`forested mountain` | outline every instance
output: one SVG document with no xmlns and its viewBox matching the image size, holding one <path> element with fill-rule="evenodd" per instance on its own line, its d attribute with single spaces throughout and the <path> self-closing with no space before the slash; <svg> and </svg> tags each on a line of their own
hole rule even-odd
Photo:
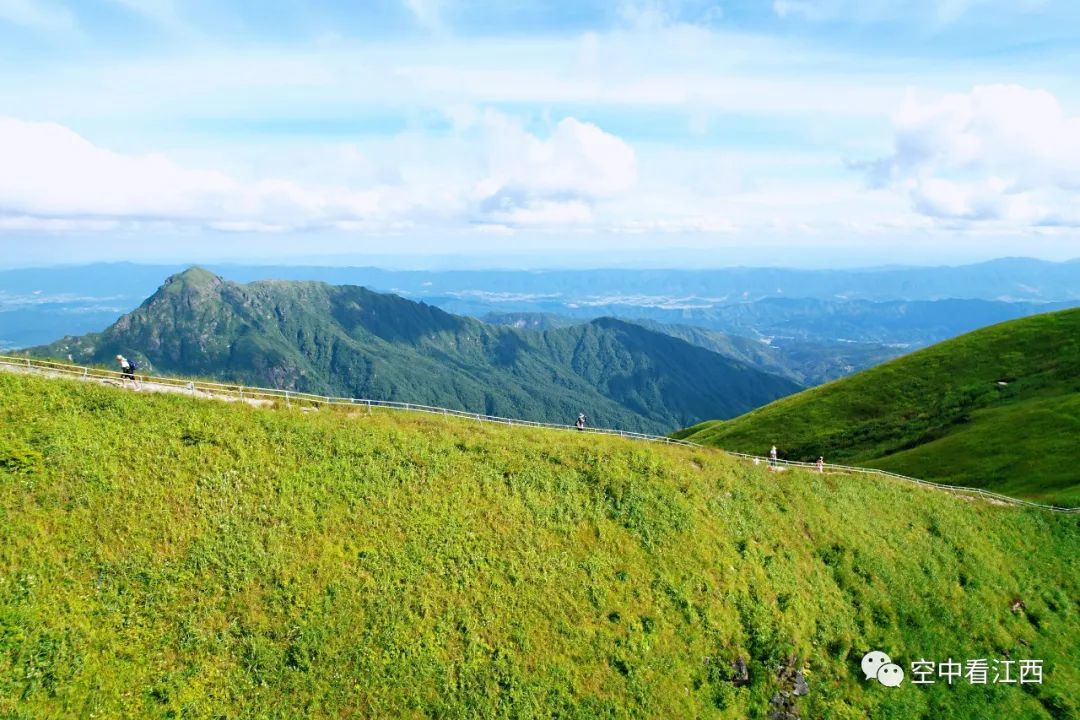
<svg viewBox="0 0 1080 720">
<path fill-rule="evenodd" d="M 606 318 L 575 326 L 538 331 L 492 326 L 473 319 L 451 315 L 435 307 L 354 286 L 333 286 L 318 282 L 266 281 L 242 284 L 227 281 L 203 269 L 193 268 L 170 278 L 158 292 L 102 333 L 70 338 L 33 350 L 34 354 L 65 357 L 81 362 L 110 363 L 117 353 L 143 359 L 155 371 L 204 376 L 311 392 L 430 404 L 482 413 L 565 423 L 584 411 L 593 424 L 642 431 L 666 431 L 711 417 L 731 417 L 798 390 L 796 383 L 642 326 Z"/>
<path fill-rule="evenodd" d="M 483 318 L 529 313 L 531 329 L 547 329 L 551 322 L 584 321 L 606 316 L 650 320 L 668 325 L 690 325 L 755 339 L 768 338 L 826 344 L 848 342 L 903 345 L 896 352 L 910 351 L 992 323 L 1080 304 L 1080 262 L 1056 263 L 1014 258 L 967 266 L 862 270 L 798 270 L 775 268 L 735 268 L 688 270 L 500 270 L 414 271 L 358 267 L 220 265 L 210 269 L 236 283 L 272 278 L 361 286 L 432 304 L 454 314 Z M 0 270 L 0 348 L 28 347 L 105 327 L 157 289 L 161 279 L 183 268 L 120 263 Z M 807 377 L 832 364 L 833 351 L 825 347 L 825 355 L 809 350 L 809 366 L 798 373 Z M 546 323 L 534 314 L 547 314 Z"/>
</svg>

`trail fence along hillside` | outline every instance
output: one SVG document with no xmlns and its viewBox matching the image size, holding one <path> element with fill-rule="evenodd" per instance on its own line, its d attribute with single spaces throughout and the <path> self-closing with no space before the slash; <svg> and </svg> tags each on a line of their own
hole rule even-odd
<svg viewBox="0 0 1080 720">
<path fill-rule="evenodd" d="M 137 374 L 139 383 L 147 391 L 189 395 L 197 398 L 241 402 L 257 406 L 279 403 L 292 407 L 346 406 L 368 410 L 379 409 L 405 411 L 460 418 L 483 423 L 595 434 L 701 449 L 706 447 L 697 443 L 660 436 L 606 428 L 578 428 L 574 426 L 500 417 L 405 402 L 338 397 L 278 389 Z M 851 466 L 827 464 L 826 472 L 866 475 L 897 480 L 965 496 L 981 498 L 990 502 L 1063 513 L 1080 514 L 1080 508 L 1064 508 L 1022 500 L 981 489 L 935 483 L 881 470 Z M 105 384 L 122 384 L 123 376 L 120 372 L 26 357 L 0 355 L 0 371 L 69 378 Z M 743 458 L 754 463 L 816 471 L 816 464 L 782 460 L 772 461 L 764 457 L 735 452 L 723 451 L 732 456 Z"/>
</svg>

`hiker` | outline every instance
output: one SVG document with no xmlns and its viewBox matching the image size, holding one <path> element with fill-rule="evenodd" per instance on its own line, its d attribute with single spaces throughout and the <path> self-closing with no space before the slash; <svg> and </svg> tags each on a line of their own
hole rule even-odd
<svg viewBox="0 0 1080 720">
<path fill-rule="evenodd" d="M 587 419 L 584 413 L 580 413 L 575 424 L 576 430 L 582 431 L 586 428 Z"/>
<path fill-rule="evenodd" d="M 126 387 L 127 381 L 131 381 L 136 391 L 140 390 L 140 385 L 134 373 L 137 368 L 137 363 L 130 361 L 123 356 L 118 354 L 116 359 L 121 369 L 121 377 L 122 385 Z"/>
<path fill-rule="evenodd" d="M 777 447 L 773 444 L 769 453 L 769 466 L 774 469 L 777 467 Z"/>
<path fill-rule="evenodd" d="M 816 465 L 818 473 L 823 473 L 824 469 L 824 464 L 825 464 L 823 456 L 819 456 Z"/>
</svg>

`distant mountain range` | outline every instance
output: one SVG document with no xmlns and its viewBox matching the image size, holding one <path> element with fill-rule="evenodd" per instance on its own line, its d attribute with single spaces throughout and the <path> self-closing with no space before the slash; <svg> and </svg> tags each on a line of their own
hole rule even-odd
<svg viewBox="0 0 1080 720">
<path fill-rule="evenodd" d="M 481 317 L 515 316 L 534 308 L 550 324 L 554 316 L 581 321 L 598 315 L 619 317 L 636 322 L 647 321 L 665 326 L 683 325 L 780 344 L 786 341 L 807 341 L 820 345 L 840 343 L 860 343 L 894 347 L 894 356 L 991 324 L 1043 312 L 1077 306 L 1080 302 L 1070 300 L 1046 303 L 993 301 L 977 299 L 947 299 L 928 301 L 907 301 L 825 300 L 810 298 L 767 298 L 756 301 L 677 308 L 626 304 L 607 304 L 583 306 L 569 306 L 550 301 L 504 302 L 498 304 L 513 306 L 497 312 L 495 303 L 441 297 L 425 299 L 451 312 Z"/>
<path fill-rule="evenodd" d="M 1080 432 L 1080 308 L 1015 320 L 964 335 L 841 380 L 788 397 L 733 420 L 708 422 L 680 431 L 676 436 L 728 449 L 763 454 L 775 443 L 786 458 L 813 462 L 821 454 L 829 460 L 878 467 L 925 479 L 993 489 L 1007 494 L 1080 506 L 1080 472 L 1077 468 Z"/>
<path fill-rule="evenodd" d="M 740 303 L 778 297 L 809 298 L 828 300 L 937 300 L 950 298 L 1040 302 L 1080 300 L 1080 260 L 1060 263 L 1023 258 L 1005 258 L 977 264 L 952 267 L 895 267 L 854 270 L 812 270 L 742 267 L 696 270 L 657 269 L 653 270 L 606 269 L 566 270 L 403 271 L 349 267 L 215 267 L 223 276 L 243 282 L 268 277 L 321 280 L 337 284 L 359 284 L 412 297 L 454 297 L 500 301 L 556 299 L 566 304 L 595 303 L 607 306 L 621 304 L 670 307 Z"/>
<path fill-rule="evenodd" d="M 711 417 L 731 417 L 800 389 L 795 382 L 659 332 L 608 317 L 575 326 L 538 331 L 493 326 L 471 318 L 454 316 L 432 306 L 354 286 L 333 286 L 317 282 L 269 281 L 240 285 L 196 267 L 171 277 L 154 295 L 103 332 L 70 338 L 33 350 L 33 354 L 72 358 L 78 362 L 110 364 L 117 353 L 139 358 L 159 372 L 195 375 L 312 392 L 430 404 L 475 412 L 570 424 L 583 411 L 593 424 L 649 432 L 667 431 Z"/>
<path fill-rule="evenodd" d="M 751 338 L 809 341 L 823 346 L 842 341 L 901 346 L 896 352 L 919 347 L 992 323 L 1080 303 L 1080 262 L 1053 263 L 1024 259 L 1004 259 L 982 264 L 950 268 L 897 268 L 849 271 L 811 271 L 759 268 L 736 268 L 711 270 L 453 271 L 397 271 L 358 267 L 220 266 L 212 269 L 225 278 L 240 282 L 272 278 L 359 285 L 434 305 L 454 314 L 478 317 L 516 313 L 542 313 L 580 322 L 606 316 L 698 327 Z M 180 271 L 183 267 L 110 264 L 0 271 L 0 349 L 38 345 L 60 337 L 99 330 L 139 304 L 159 286 L 161 278 Z"/>
</svg>

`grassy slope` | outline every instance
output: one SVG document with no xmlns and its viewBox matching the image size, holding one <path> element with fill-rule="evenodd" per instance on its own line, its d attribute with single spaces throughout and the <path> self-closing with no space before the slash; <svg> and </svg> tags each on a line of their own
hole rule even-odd
<svg viewBox="0 0 1080 720">
<path fill-rule="evenodd" d="M 266 410 L 0 374 L 0 717 L 119 717 L 539 717 L 763 718 L 777 686 L 775 667 L 793 654 L 808 671 L 810 694 L 798 701 L 803 718 L 1072 718 L 1080 714 L 1080 531 L 1074 518 L 979 504 L 904 484 L 795 473 L 773 476 L 714 452 L 488 426 L 419 416 Z M 868 648 L 886 649 L 896 658 L 1032 657 L 1047 661 L 1044 686 L 910 686 L 890 690 L 862 681 L 858 661 Z M 734 687 L 729 665 L 740 655 L 750 659 L 750 686 Z M 1008 605 L 1019 597 L 1027 610 L 1014 615 Z"/>
<path fill-rule="evenodd" d="M 822 454 L 829 460 L 876 466 L 928 479 L 985 487 L 1024 497 L 1070 505 L 1080 504 L 1080 473 L 1076 471 L 1080 407 L 1080 310 L 1066 310 L 1004 323 L 954 339 L 847 378 L 782 400 L 730 421 L 701 423 L 676 435 L 729 449 L 761 453 L 775 442 L 789 458 L 811 460 Z"/>
</svg>

